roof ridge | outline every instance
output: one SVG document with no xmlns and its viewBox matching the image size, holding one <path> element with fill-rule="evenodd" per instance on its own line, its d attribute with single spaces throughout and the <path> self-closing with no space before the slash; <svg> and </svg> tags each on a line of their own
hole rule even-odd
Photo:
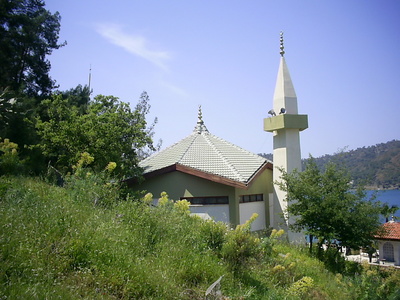
<svg viewBox="0 0 400 300">
<path fill-rule="evenodd" d="M 196 131 L 193 132 L 184 139 L 191 137 L 192 135 L 193 137 L 189 145 L 188 146 L 177 161 L 176 163 L 180 163 L 182 160 L 186 155 L 188 151 L 191 147 L 197 138 L 197 136 L 195 136 L 200 134 Z"/>
<path fill-rule="evenodd" d="M 213 150 L 217 153 L 220 158 L 228 167 L 228 168 L 232 170 L 235 175 L 236 176 L 238 177 L 240 181 L 245 181 L 245 180 L 238 170 L 222 155 L 221 151 L 217 149 L 217 148 L 211 141 L 208 137 L 205 137 L 206 142 L 210 145 Z M 219 138 L 211 134 L 208 134 L 211 136 L 217 138 Z"/>
<path fill-rule="evenodd" d="M 273 162 L 263 157 L 262 156 L 252 152 L 244 148 L 234 144 L 233 143 L 226 140 L 217 136 L 211 134 L 212 136 L 221 141 L 225 143 L 227 143 L 241 151 L 246 153 L 255 157 L 258 157 L 267 161 Z"/>
</svg>

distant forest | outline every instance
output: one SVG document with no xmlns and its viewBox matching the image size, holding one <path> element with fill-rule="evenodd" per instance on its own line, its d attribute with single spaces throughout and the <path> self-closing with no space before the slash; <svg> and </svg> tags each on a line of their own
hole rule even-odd
<svg viewBox="0 0 400 300">
<path fill-rule="evenodd" d="M 377 144 L 373 146 L 358 148 L 356 150 L 346 151 L 331 155 L 325 155 L 321 157 L 315 158 L 317 164 L 322 171 L 328 162 L 332 162 L 345 166 L 348 170 L 355 185 L 358 184 L 362 184 L 369 188 L 398 189 L 400 188 L 400 140 L 393 140 L 386 143 Z M 273 154 L 259 154 L 269 160 L 273 160 Z M 302 164 L 304 169 L 307 159 L 303 159 Z"/>
</svg>

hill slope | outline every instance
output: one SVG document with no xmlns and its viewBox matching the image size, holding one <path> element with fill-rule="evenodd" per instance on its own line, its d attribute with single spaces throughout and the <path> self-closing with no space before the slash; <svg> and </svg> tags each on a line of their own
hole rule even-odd
<svg viewBox="0 0 400 300">
<path fill-rule="evenodd" d="M 222 294 L 231 299 L 367 299 L 361 295 L 375 294 L 375 299 L 387 299 L 400 281 L 399 276 L 391 271 L 385 274 L 392 285 L 388 287 L 388 279 L 384 283 L 376 270 L 365 274 L 348 277 L 331 273 L 326 270 L 323 263 L 309 256 L 307 251 L 287 244 L 275 237 L 259 239 L 242 227 L 231 231 L 223 224 L 192 217 L 171 202 L 161 206 L 151 207 L 144 201 L 135 200 L 111 202 L 100 200 L 105 194 L 112 198 L 112 193 L 106 193 L 108 186 L 94 185 L 89 174 L 85 179 L 69 181 L 66 188 L 55 187 L 35 179 L 0 177 L 0 299 L 204 299 L 205 292 L 212 283 L 223 275 L 221 283 Z M 362 271 L 357 266 L 350 264 L 355 270 Z"/>
</svg>

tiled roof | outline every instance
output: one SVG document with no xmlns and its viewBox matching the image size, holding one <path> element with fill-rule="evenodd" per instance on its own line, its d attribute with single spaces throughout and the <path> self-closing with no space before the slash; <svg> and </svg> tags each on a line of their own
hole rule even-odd
<svg viewBox="0 0 400 300">
<path fill-rule="evenodd" d="M 395 222 L 391 221 L 382 225 L 383 230 L 384 231 L 377 236 L 375 237 L 378 239 L 383 239 L 396 240 L 400 240 L 400 224 L 399 222 Z"/>
<path fill-rule="evenodd" d="M 247 184 L 260 169 L 268 163 L 272 164 L 266 159 L 241 148 L 216 136 L 209 133 L 202 120 L 200 110 L 199 115 L 199 120 L 192 134 L 171 146 L 141 161 L 139 165 L 144 169 L 144 174 L 154 172 L 170 166 L 178 164 L 206 173 L 223 177 L 240 183 Z"/>
</svg>

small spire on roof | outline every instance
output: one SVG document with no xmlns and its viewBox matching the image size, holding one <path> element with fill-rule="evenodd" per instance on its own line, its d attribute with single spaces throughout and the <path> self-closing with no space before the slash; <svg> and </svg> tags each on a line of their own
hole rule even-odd
<svg viewBox="0 0 400 300">
<path fill-rule="evenodd" d="M 208 132 L 208 130 L 204 124 L 204 122 L 202 118 L 202 114 L 201 105 L 199 105 L 198 118 L 197 124 L 194 131 L 198 133 L 207 132 Z"/>
<path fill-rule="evenodd" d="M 283 32 L 282 30 L 280 33 L 280 55 L 283 57 L 285 53 L 284 48 Z"/>
</svg>

